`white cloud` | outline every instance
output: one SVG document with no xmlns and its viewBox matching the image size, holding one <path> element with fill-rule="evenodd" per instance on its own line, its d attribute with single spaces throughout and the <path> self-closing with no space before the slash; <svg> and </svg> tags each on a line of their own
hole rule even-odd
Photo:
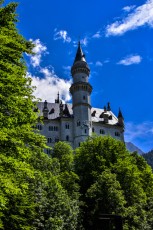
<svg viewBox="0 0 153 230">
<path fill-rule="evenodd" d="M 101 36 L 100 31 L 98 31 L 91 37 L 94 38 L 101 38 Z"/>
<path fill-rule="evenodd" d="M 129 56 L 128 56 L 118 62 L 117 64 L 129 66 L 127 65 L 138 64 L 141 62 L 142 58 L 141 56 L 137 55 L 131 55 Z"/>
<path fill-rule="evenodd" d="M 133 5 L 130 5 L 132 6 L 126 6 L 122 9 L 124 10 L 122 11 L 129 12 L 135 8 L 137 6 Z"/>
<path fill-rule="evenodd" d="M 63 66 L 63 69 L 66 70 L 70 71 L 71 70 L 71 66 Z"/>
<path fill-rule="evenodd" d="M 106 29 L 106 36 L 114 36 L 121 35 L 130 30 L 133 30 L 141 26 L 148 25 L 151 27 L 153 27 L 153 0 L 147 0 L 146 3 L 136 8 L 124 18 L 119 21 L 115 21 L 114 23 L 107 26 Z"/>
<path fill-rule="evenodd" d="M 85 46 L 87 46 L 88 42 L 88 38 L 86 37 L 84 37 L 84 38 L 80 40 L 80 43 Z"/>
<path fill-rule="evenodd" d="M 137 145 L 138 145 L 138 147 L 142 148 L 143 151 L 150 151 L 148 150 L 153 149 L 153 122 L 149 121 L 147 121 L 139 124 L 135 124 L 132 122 L 127 122 L 125 125 L 125 141 L 127 142 L 131 142 Z"/>
<path fill-rule="evenodd" d="M 71 39 L 68 35 L 67 31 L 65 30 L 63 30 L 57 31 L 57 29 L 53 30 L 55 31 L 54 38 L 54 40 L 60 40 L 60 39 L 64 41 L 62 42 L 65 42 L 70 43 L 71 41 Z"/>
<path fill-rule="evenodd" d="M 33 93 L 36 98 L 39 98 L 43 100 L 43 101 L 46 100 L 49 102 L 54 102 L 58 92 L 60 93 L 60 96 L 64 103 L 70 100 L 71 99 L 69 91 L 69 89 L 71 85 L 71 81 L 69 80 L 65 80 L 60 78 L 52 71 L 47 68 L 43 68 L 39 71 L 43 74 L 43 78 L 41 78 L 37 76 L 33 76 L 31 73 L 27 73 L 27 76 L 32 78 L 32 86 L 36 86 L 36 88 Z"/>
<path fill-rule="evenodd" d="M 100 66 L 99 67 L 103 66 L 102 62 L 98 61 L 96 62 L 96 66 Z"/>
<path fill-rule="evenodd" d="M 47 54 L 48 54 L 47 49 L 47 47 L 41 43 L 43 42 L 39 41 L 41 40 L 39 39 L 34 40 L 30 39 L 35 46 L 32 51 L 36 54 L 32 55 L 27 55 L 30 57 L 30 61 L 33 67 L 37 67 L 39 66 L 41 61 L 42 55 Z"/>
</svg>

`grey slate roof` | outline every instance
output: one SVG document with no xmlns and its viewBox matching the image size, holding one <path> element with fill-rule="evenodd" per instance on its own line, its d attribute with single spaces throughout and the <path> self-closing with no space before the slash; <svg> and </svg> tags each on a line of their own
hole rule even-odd
<svg viewBox="0 0 153 230">
<path fill-rule="evenodd" d="M 47 107 L 49 111 L 48 115 L 48 119 L 51 120 L 58 119 L 60 116 L 60 104 L 58 103 L 49 103 L 48 101 L 47 106 Z M 92 122 L 98 123 L 99 122 L 103 122 L 104 120 L 104 118 L 101 118 L 102 113 L 104 113 L 104 112 L 104 109 L 96 108 L 91 108 L 91 114 L 95 114 L 96 115 L 92 116 Z M 108 124 L 111 125 L 116 125 L 118 122 L 118 118 L 114 115 L 112 111 L 108 111 L 104 114 L 107 114 L 109 118 L 108 120 Z M 72 104 L 63 104 L 63 110 L 67 107 L 68 111 L 70 116 L 68 117 L 73 117 L 73 115 Z M 39 110 L 39 116 L 43 116 L 44 102 L 38 102 L 37 106 Z M 63 116 L 67 117 L 66 115 Z"/>
</svg>

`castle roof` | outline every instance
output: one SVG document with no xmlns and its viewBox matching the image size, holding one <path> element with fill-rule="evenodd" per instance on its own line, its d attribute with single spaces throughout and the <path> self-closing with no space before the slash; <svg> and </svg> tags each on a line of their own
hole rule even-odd
<svg viewBox="0 0 153 230">
<path fill-rule="evenodd" d="M 107 125 L 117 125 L 118 123 L 118 118 L 114 115 L 112 111 L 105 111 L 104 109 L 98 108 L 91 108 L 91 112 L 92 122 L 97 123 L 99 122 L 102 123 L 104 122 L 104 118 L 107 117 L 108 119 Z M 51 103 L 47 102 L 47 107 L 49 112 L 48 113 L 48 120 L 55 120 L 60 118 L 60 103 Z M 73 119 L 73 115 L 72 104 L 68 104 L 70 103 L 66 104 L 62 104 L 63 113 L 62 117 Z M 38 102 L 37 106 L 39 111 L 39 116 L 43 116 L 44 102 Z"/>
</svg>

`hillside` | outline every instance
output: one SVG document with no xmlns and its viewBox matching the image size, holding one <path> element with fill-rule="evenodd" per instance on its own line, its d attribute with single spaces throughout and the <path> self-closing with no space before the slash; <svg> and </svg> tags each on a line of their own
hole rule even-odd
<svg viewBox="0 0 153 230">
<path fill-rule="evenodd" d="M 146 154 L 144 152 L 132 143 L 130 142 L 125 142 L 126 146 L 127 149 L 131 152 L 137 151 L 138 153 L 139 154 L 141 155 Z"/>
<path fill-rule="evenodd" d="M 153 150 L 152 150 L 147 153 L 142 155 L 146 160 L 149 165 L 153 168 Z"/>
</svg>

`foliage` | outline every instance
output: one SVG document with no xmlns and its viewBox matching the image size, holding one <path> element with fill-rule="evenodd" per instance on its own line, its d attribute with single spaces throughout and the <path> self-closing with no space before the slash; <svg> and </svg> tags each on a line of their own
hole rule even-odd
<svg viewBox="0 0 153 230">
<path fill-rule="evenodd" d="M 144 154 L 143 155 L 143 156 L 147 162 L 152 168 L 153 170 L 153 150 L 149 151 L 148 153 Z"/>
<path fill-rule="evenodd" d="M 110 137 L 94 137 L 87 140 L 89 141 L 82 143 L 81 147 L 76 150 L 75 161 L 76 172 L 80 178 L 80 188 L 81 198 L 84 203 L 83 211 L 84 213 L 84 223 L 85 229 L 94 229 L 95 224 L 97 221 L 100 214 L 114 214 L 123 216 L 124 226 L 124 230 L 152 229 L 152 219 L 151 215 L 152 211 L 153 187 L 153 175 L 151 169 L 147 164 L 143 158 L 135 153 L 130 154 L 126 149 L 124 143 L 116 140 Z"/>
<path fill-rule="evenodd" d="M 13 2 L 3 7 L 3 1 L 0 1 L 0 229 L 10 229 L 8 230 L 22 229 L 26 230 L 33 229 L 53 229 L 57 230 L 70 229 L 76 229 L 78 214 L 78 200 L 76 195 L 73 199 L 67 190 L 64 182 L 61 178 L 61 174 L 59 161 L 50 157 L 43 153 L 43 150 L 46 146 L 46 139 L 43 137 L 33 128 L 37 122 L 37 115 L 34 111 L 35 105 L 32 101 L 36 99 L 32 95 L 33 89 L 31 86 L 31 79 L 26 76 L 26 66 L 23 57 L 23 53 L 32 53 L 33 44 L 22 37 L 16 28 L 17 21 L 15 12 L 17 4 Z"/>
</svg>

